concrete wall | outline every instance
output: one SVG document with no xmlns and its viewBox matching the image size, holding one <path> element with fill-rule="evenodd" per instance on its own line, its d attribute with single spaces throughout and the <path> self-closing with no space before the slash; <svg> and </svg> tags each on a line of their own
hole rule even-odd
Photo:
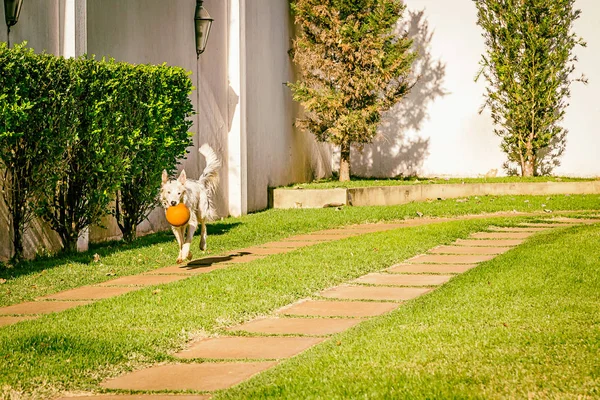
<svg viewBox="0 0 600 400">
<path fill-rule="evenodd" d="M 87 21 L 88 38 L 87 45 L 89 54 L 94 54 L 97 58 L 108 57 L 132 63 L 163 64 L 178 66 L 190 71 L 195 88 L 190 97 L 197 113 L 193 118 L 194 124 L 191 128 L 194 144 L 189 153 L 178 169 L 185 169 L 189 178 L 197 179 L 205 165 L 203 157 L 198 154 L 199 146 L 208 141 L 224 159 L 218 202 L 219 215 L 227 215 L 227 173 L 227 160 L 223 155 L 227 154 L 228 110 L 227 73 L 224 67 L 227 62 L 227 3 L 214 0 L 207 0 L 204 4 L 216 21 L 213 25 L 208 46 L 204 54 L 197 60 L 195 47 L 194 22 L 195 0 L 171 0 L 167 2 L 160 0 L 88 0 Z M 140 234 L 168 228 L 162 210 L 158 209 L 137 229 Z M 104 222 L 108 229 L 92 228 L 90 240 L 95 241 L 110 237 L 118 237 L 120 232 L 110 218 Z"/>
<path fill-rule="evenodd" d="M 288 53 L 293 35 L 293 24 L 287 0 L 254 0 L 245 2 L 245 30 L 246 66 L 245 87 L 247 95 L 246 114 L 248 198 L 248 211 L 259 210 L 267 207 L 267 188 L 297 182 L 301 182 L 331 174 L 330 148 L 314 142 L 312 135 L 296 130 L 293 125 L 298 110 L 285 83 L 294 80 L 294 70 Z"/>
<path fill-rule="evenodd" d="M 496 168 L 501 175 L 505 157 L 499 147 L 500 139 L 494 135 L 489 110 L 477 113 L 484 100 L 485 79 L 474 82 L 481 56 L 485 51 L 482 32 L 476 23 L 476 7 L 472 0 L 441 1 L 437 0 L 406 0 L 405 27 L 413 39 L 420 56 L 416 64 L 416 75 L 421 75 L 421 79 L 409 96 L 387 115 L 380 129 L 380 137 L 362 152 L 353 151 L 352 172 L 357 175 L 387 177 L 416 174 L 428 176 L 478 176 Z M 597 128 L 600 124 L 600 104 L 596 99 L 600 86 L 600 3 L 594 0 L 577 0 L 575 6 L 583 11 L 573 30 L 588 42 L 588 48 L 579 48 L 576 53 L 579 58 L 578 73 L 584 72 L 590 80 L 587 86 L 576 83 L 572 85 L 572 96 L 563 125 L 569 130 L 566 149 L 561 160 L 562 164 L 553 174 L 572 176 L 600 176 L 600 166 L 596 155 L 600 149 L 600 136 Z"/>
</svg>

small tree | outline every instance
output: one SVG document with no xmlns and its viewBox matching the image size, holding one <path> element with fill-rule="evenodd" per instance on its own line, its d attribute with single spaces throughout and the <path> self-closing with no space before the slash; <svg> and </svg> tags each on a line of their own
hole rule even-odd
<svg viewBox="0 0 600 400">
<path fill-rule="evenodd" d="M 99 223 L 102 217 L 110 212 L 108 206 L 113 198 L 129 165 L 129 161 L 125 153 L 125 141 L 123 137 L 118 116 L 119 105 L 117 93 L 121 83 L 117 78 L 115 62 L 99 62 L 82 57 L 83 58 L 67 60 L 71 82 L 68 92 L 68 103 L 65 109 L 65 116 L 70 123 L 65 129 L 68 135 L 68 140 L 62 160 L 64 167 L 46 178 L 52 185 L 52 189 L 46 193 L 45 200 L 39 203 L 37 212 L 61 237 L 65 251 L 70 252 L 75 251 L 79 234 L 91 224 Z"/>
<path fill-rule="evenodd" d="M 486 106 L 490 108 L 493 121 L 496 126 L 495 133 L 502 138 L 501 148 L 508 156 L 508 164 L 517 163 L 523 176 L 538 175 L 543 156 L 548 154 L 548 147 L 559 138 L 564 137 L 567 131 L 559 125 L 564 116 L 566 105 L 565 100 L 570 94 L 570 85 L 574 80 L 572 74 L 575 68 L 576 57 L 572 55 L 575 45 L 585 46 L 584 42 L 571 31 L 574 21 L 580 17 L 580 10 L 574 10 L 574 0 L 474 0 L 478 11 L 478 24 L 482 27 L 487 51 L 480 63 L 482 68 L 476 79 L 483 75 L 489 83 L 486 93 L 486 101 L 482 109 Z"/>
<path fill-rule="evenodd" d="M 294 40 L 292 54 L 294 63 L 298 66 L 300 78 L 297 82 L 288 84 L 292 91 L 294 99 L 302 104 L 305 112 L 304 117 L 297 120 L 297 126 L 315 135 L 317 140 L 329 142 L 340 147 L 340 162 L 339 181 L 350 181 L 350 152 L 352 144 L 369 144 L 376 135 L 382 112 L 388 110 L 408 93 L 414 83 L 409 81 L 409 74 L 417 53 L 411 51 L 412 41 L 404 34 L 399 36 L 395 30 L 405 8 L 401 0 L 297 0 L 292 5 L 296 24 L 300 30 L 298 37 Z"/>
<path fill-rule="evenodd" d="M 62 112 L 64 100 L 63 93 L 70 82 L 64 59 L 45 54 L 37 55 L 23 44 L 8 48 L 5 43 L 0 43 L 0 171 L 1 175 L 0 188 L 11 218 L 13 250 L 13 261 L 20 261 L 23 257 L 23 242 L 24 232 L 34 216 L 34 204 L 39 201 L 51 183 L 46 178 L 59 168 L 65 142 L 64 128 L 66 121 Z"/>
<path fill-rule="evenodd" d="M 120 94 L 128 106 L 122 109 L 122 120 L 121 127 L 126 129 L 127 155 L 130 160 L 130 167 L 124 175 L 115 203 L 114 214 L 125 241 L 132 241 L 136 236 L 136 228 L 158 204 L 158 194 L 163 169 L 172 172 L 175 168 L 178 160 L 186 154 L 186 149 L 192 144 L 188 131 L 192 124 L 189 118 L 193 113 L 193 107 L 189 98 L 192 87 L 188 74 L 182 69 L 173 67 L 141 65 L 135 66 L 121 65 L 123 73 Z"/>
</svg>

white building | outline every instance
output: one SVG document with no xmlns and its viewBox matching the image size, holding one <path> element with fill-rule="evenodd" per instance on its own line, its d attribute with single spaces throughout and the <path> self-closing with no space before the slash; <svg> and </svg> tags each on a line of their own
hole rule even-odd
<svg viewBox="0 0 600 400">
<path fill-rule="evenodd" d="M 206 50 L 197 60 L 195 49 L 194 22 L 196 0 L 24 0 L 19 22 L 11 30 L 10 43 L 26 42 L 34 49 L 68 57 L 86 53 L 128 62 L 177 65 L 189 70 L 196 89 L 191 96 L 198 115 L 194 116 L 195 148 L 206 141 L 217 149 L 224 161 L 219 198 L 220 215 L 239 215 L 267 207 L 268 188 L 330 175 L 336 164 L 336 151 L 294 128 L 293 123 L 299 110 L 284 82 L 294 80 L 294 69 L 287 54 L 295 31 L 288 0 L 204 0 L 204 6 L 215 20 Z M 353 152 L 353 174 L 376 176 L 393 176 L 416 173 L 431 176 L 476 176 L 501 167 L 504 159 L 488 113 L 479 114 L 485 82 L 474 83 L 474 78 L 484 46 L 480 29 L 476 23 L 476 9 L 473 0 L 406 0 L 405 24 L 421 54 L 416 67 L 422 78 L 409 97 L 387 116 L 378 139 L 361 153 Z M 577 0 L 576 5 L 583 13 L 574 30 L 588 42 L 587 48 L 578 49 L 578 71 L 586 73 L 589 85 L 573 85 L 571 103 L 564 124 L 569 130 L 568 145 L 556 174 L 578 176 L 599 176 L 600 170 L 597 155 L 600 149 L 600 104 L 594 99 L 600 90 L 600 4 L 596 0 Z M 26 245 L 29 256 L 40 246 L 56 247 L 58 241 L 52 233 L 36 224 L 28 236 Z M 0 206 L 0 259 L 10 256 L 6 210 Z M 196 178 L 205 164 L 195 150 L 182 165 L 191 178 Z M 165 228 L 164 218 L 159 210 L 139 229 L 143 232 Z M 109 231 L 92 228 L 91 239 L 98 240 L 118 235 L 118 229 L 109 222 Z M 0 29 L 0 41 L 7 41 L 6 29 Z M 0 21 L 4 21 L 4 9 L 0 6 Z"/>
</svg>

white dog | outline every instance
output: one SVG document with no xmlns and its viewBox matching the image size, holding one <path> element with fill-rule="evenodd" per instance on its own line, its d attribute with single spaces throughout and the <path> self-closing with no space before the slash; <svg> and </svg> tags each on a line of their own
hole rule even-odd
<svg viewBox="0 0 600 400">
<path fill-rule="evenodd" d="M 179 227 L 171 226 L 173 232 L 176 237 L 180 251 L 176 263 L 180 263 L 187 259 L 191 259 L 190 245 L 199 222 L 201 223 L 201 233 L 200 250 L 206 250 L 206 221 L 216 219 L 216 212 L 214 204 L 215 191 L 218 184 L 218 169 L 222 165 L 216 154 L 208 144 L 204 144 L 198 151 L 206 158 L 206 166 L 199 180 L 187 179 L 184 169 L 177 180 L 169 180 L 166 170 L 163 171 L 160 195 L 161 202 L 165 210 L 171 206 L 175 206 L 180 203 L 184 203 L 190 211 L 190 218 L 187 224 Z"/>
</svg>

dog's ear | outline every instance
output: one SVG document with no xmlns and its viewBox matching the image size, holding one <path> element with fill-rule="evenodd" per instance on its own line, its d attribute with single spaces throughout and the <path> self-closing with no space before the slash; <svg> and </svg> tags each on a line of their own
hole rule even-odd
<svg viewBox="0 0 600 400">
<path fill-rule="evenodd" d="M 186 178 L 187 179 L 186 175 L 185 170 L 182 170 L 178 179 L 178 180 L 183 186 L 186 182 Z"/>
<path fill-rule="evenodd" d="M 162 185 L 166 184 L 168 181 L 168 174 L 165 168 L 162 173 Z"/>
</svg>

